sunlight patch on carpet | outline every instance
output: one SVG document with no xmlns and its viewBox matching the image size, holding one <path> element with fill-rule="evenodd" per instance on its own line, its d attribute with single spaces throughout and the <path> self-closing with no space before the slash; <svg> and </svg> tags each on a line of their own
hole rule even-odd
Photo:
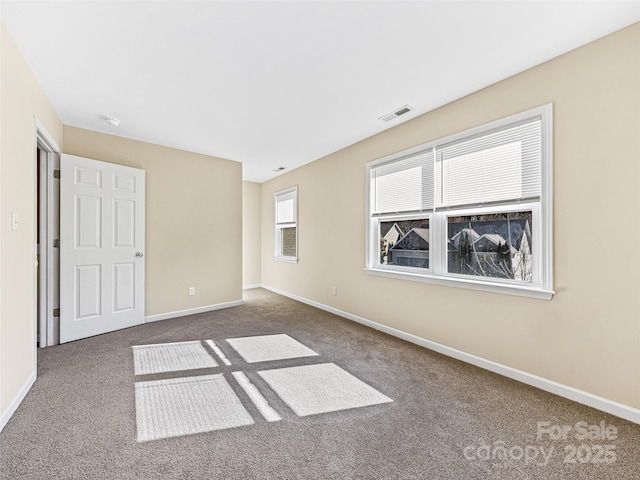
<svg viewBox="0 0 640 480">
<path fill-rule="evenodd" d="M 227 358 L 220 348 L 217 346 L 213 340 L 206 340 L 207 344 L 220 359 L 226 366 L 231 366 L 232 364 Z"/>
<path fill-rule="evenodd" d="M 261 371 L 257 372 L 288 406 L 299 416 L 304 416 L 387 403 L 394 401 L 333 363 L 319 364 Z"/>
<path fill-rule="evenodd" d="M 136 382 L 135 387 L 135 397 L 137 432 L 137 441 L 141 442 L 251 425 L 254 421 L 222 374 L 142 382 Z"/>
<path fill-rule="evenodd" d="M 273 422 L 282 420 L 282 417 L 270 406 L 268 402 L 255 386 L 250 381 L 246 375 L 242 372 L 237 371 L 232 373 L 232 375 L 259 411 L 266 421 Z"/>
<path fill-rule="evenodd" d="M 234 338 L 226 340 L 247 363 L 253 363 L 304 357 L 317 356 L 318 354 L 293 338 L 285 334 L 277 334 L 275 335 L 269 335 Z"/>
<path fill-rule="evenodd" d="M 140 375 L 189 370 L 205 368 L 214 368 L 219 366 L 203 346 L 200 341 L 191 341 L 189 342 L 183 342 L 149 345 L 133 346 L 134 362 L 135 375 Z"/>
</svg>

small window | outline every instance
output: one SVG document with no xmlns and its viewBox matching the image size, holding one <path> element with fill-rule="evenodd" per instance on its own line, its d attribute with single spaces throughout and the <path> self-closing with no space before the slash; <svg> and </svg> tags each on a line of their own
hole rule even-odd
<svg viewBox="0 0 640 480">
<path fill-rule="evenodd" d="M 275 236 L 274 243 L 275 247 L 274 256 L 277 259 L 287 261 L 297 261 L 297 187 L 294 187 L 275 193 Z"/>
<path fill-rule="evenodd" d="M 552 295 L 551 136 L 552 106 L 547 105 L 371 162 L 367 166 L 368 207 L 367 272 L 375 274 L 461 287 L 549 299 Z"/>
</svg>

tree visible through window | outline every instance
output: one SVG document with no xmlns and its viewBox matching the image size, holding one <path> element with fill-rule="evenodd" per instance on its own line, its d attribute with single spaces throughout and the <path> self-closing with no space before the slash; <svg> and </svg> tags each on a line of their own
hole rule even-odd
<svg viewBox="0 0 640 480">
<path fill-rule="evenodd" d="M 488 287 L 493 285 L 510 286 L 518 287 L 518 292 L 528 291 L 539 298 L 549 298 L 552 292 L 551 247 L 551 104 L 369 163 L 367 167 L 368 215 L 367 271 L 380 274 L 410 274 L 409 279 L 427 278 L 432 282 L 468 286 L 471 279 L 475 282 L 473 288 L 478 288 L 479 282 Z"/>
<path fill-rule="evenodd" d="M 448 273 L 498 278 L 531 282 L 533 270 L 532 248 L 532 211 L 526 211 L 481 215 L 451 216 L 447 217 L 447 269 Z"/>
</svg>

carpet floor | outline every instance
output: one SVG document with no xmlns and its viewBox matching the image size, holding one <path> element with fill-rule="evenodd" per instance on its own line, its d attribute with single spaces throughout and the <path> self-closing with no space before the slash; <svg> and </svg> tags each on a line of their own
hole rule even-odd
<svg viewBox="0 0 640 480">
<path fill-rule="evenodd" d="M 640 426 L 444 356 L 314 308 L 261 289 L 246 291 L 244 306 L 153 323 L 38 351 L 38 380 L 0 435 L 0 479 L 488 479 L 560 479 L 636 480 L 640 478 Z M 193 419 L 180 416 L 198 404 L 204 409 Z M 188 342 L 182 346 L 135 348 L 131 347 Z"/>
</svg>

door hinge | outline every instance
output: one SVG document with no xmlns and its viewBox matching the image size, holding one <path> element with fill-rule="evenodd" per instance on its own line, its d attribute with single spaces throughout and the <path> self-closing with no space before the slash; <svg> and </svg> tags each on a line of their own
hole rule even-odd
<svg viewBox="0 0 640 480">
<path fill-rule="evenodd" d="M 60 240 L 58 239 L 54 239 L 53 242 L 53 247 L 55 248 L 59 248 L 60 246 Z"/>
<path fill-rule="evenodd" d="M 60 170 L 57 169 L 53 171 L 53 175 L 55 179 L 59 179 L 61 178 L 60 175 Z"/>
<path fill-rule="evenodd" d="M 56 317 L 60 317 L 60 310 L 59 308 L 55 308 L 53 311 L 53 316 Z"/>
</svg>

